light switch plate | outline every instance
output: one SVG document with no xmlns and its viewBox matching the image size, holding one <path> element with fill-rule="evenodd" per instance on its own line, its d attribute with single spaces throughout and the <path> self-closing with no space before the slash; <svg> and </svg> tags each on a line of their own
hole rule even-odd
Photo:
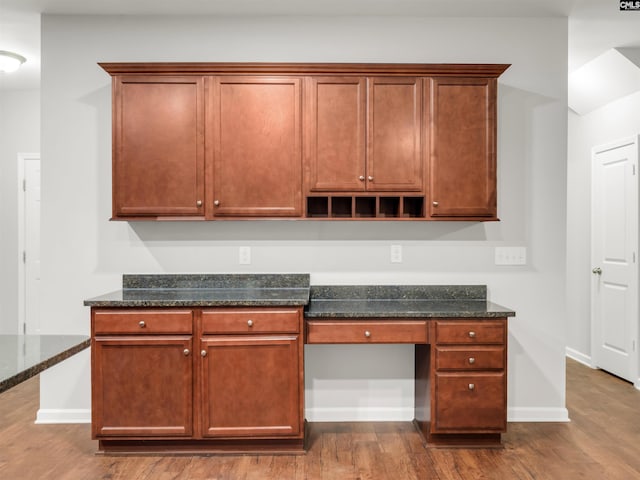
<svg viewBox="0 0 640 480">
<path fill-rule="evenodd" d="M 527 261 L 526 247 L 495 247 L 495 265 L 526 265 Z"/>
</svg>

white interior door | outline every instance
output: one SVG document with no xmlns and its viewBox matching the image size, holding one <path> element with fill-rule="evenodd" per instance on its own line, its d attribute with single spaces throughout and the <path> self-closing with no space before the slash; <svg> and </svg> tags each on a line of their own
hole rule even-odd
<svg viewBox="0 0 640 480">
<path fill-rule="evenodd" d="M 637 263 L 638 229 L 638 138 L 634 137 L 592 149 L 592 160 L 592 323 L 592 359 L 593 365 L 633 382 L 638 382 L 637 338 L 638 334 L 638 268 Z"/>
<path fill-rule="evenodd" d="M 40 158 L 38 154 L 20 154 L 19 159 L 19 169 L 21 176 L 21 192 L 19 204 L 19 227 L 20 233 L 19 237 L 21 269 L 20 290 L 19 300 L 22 324 L 19 329 L 20 333 L 33 334 L 39 333 L 40 297 L 40 221 L 41 203 Z"/>
</svg>

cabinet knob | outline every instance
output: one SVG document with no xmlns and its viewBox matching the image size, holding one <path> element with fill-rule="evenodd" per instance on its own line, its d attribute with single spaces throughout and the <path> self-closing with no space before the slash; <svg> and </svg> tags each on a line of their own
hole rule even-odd
<svg viewBox="0 0 640 480">
<path fill-rule="evenodd" d="M 600 267 L 596 267 L 592 269 L 592 273 L 594 274 L 601 275 L 602 273 L 602 269 Z"/>
<path fill-rule="evenodd" d="M 207 355 L 207 351 L 205 350 L 201 350 L 200 354 L 201 354 L 202 357 L 206 357 Z"/>
<path fill-rule="evenodd" d="M 146 327 L 146 325 L 145 321 L 141 320 L 138 324 L 139 324 L 140 328 L 142 328 Z"/>
<path fill-rule="evenodd" d="M 253 322 L 250 318 L 247 322 L 248 327 L 252 327 L 253 326 Z"/>
<path fill-rule="evenodd" d="M 468 334 L 470 338 L 475 338 L 476 336 L 476 332 L 474 331 L 469 331 L 469 333 Z"/>
<path fill-rule="evenodd" d="M 220 205 L 220 201 L 219 200 L 215 200 L 214 203 L 215 206 L 219 206 Z"/>
<path fill-rule="evenodd" d="M 475 384 L 471 383 L 469 384 L 468 385 L 468 389 L 471 391 L 475 390 Z"/>
<path fill-rule="evenodd" d="M 359 176 L 359 180 L 362 181 L 366 180 L 365 179 L 365 177 L 366 176 L 363 175 Z"/>
<path fill-rule="evenodd" d="M 473 364 L 475 363 L 475 359 L 474 357 L 470 357 L 468 360 L 469 364 Z"/>
<path fill-rule="evenodd" d="M 370 338 L 371 336 L 371 332 L 367 330 L 367 331 L 364 332 L 364 336 L 367 338 Z"/>
<path fill-rule="evenodd" d="M 202 200 L 197 200 L 196 205 L 199 207 L 201 207 L 203 203 Z"/>
<path fill-rule="evenodd" d="M 374 179 L 374 177 L 372 176 L 368 176 L 368 181 L 373 181 Z"/>
<path fill-rule="evenodd" d="M 434 207 L 438 207 L 439 203 L 440 202 L 434 201 L 433 200 L 432 204 Z"/>
<path fill-rule="evenodd" d="M 188 349 L 184 349 L 183 352 L 184 356 L 189 356 L 190 352 L 190 350 Z"/>
</svg>

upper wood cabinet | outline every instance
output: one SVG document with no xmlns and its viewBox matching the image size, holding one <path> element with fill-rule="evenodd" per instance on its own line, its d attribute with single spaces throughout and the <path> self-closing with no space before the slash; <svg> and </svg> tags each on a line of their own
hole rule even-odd
<svg viewBox="0 0 640 480">
<path fill-rule="evenodd" d="M 205 145 L 204 108 L 204 77 L 166 76 L 122 76 L 116 78 L 113 85 L 113 214 L 115 218 L 133 216 L 204 216 L 204 149 Z"/>
<path fill-rule="evenodd" d="M 496 110 L 497 78 L 509 65 L 452 64 L 156 63 L 112 63 L 100 64 L 113 78 L 113 219 L 151 219 L 298 218 L 432 220 L 497 220 L 496 157 Z"/>
<path fill-rule="evenodd" d="M 422 92 L 420 87 L 422 79 L 411 77 L 366 78 L 360 77 L 312 77 L 307 80 L 307 166 L 308 188 L 309 192 L 336 191 L 418 191 L 422 190 L 423 164 L 421 145 Z"/>
<path fill-rule="evenodd" d="M 496 218 L 496 78 L 432 78 L 431 146 L 429 194 L 430 199 L 427 203 L 431 217 L 479 217 Z"/>
<path fill-rule="evenodd" d="M 213 78 L 212 108 L 210 116 L 213 144 L 213 216 L 300 216 L 302 211 L 301 194 L 302 185 L 301 108 L 301 78 L 226 77 Z"/>
</svg>

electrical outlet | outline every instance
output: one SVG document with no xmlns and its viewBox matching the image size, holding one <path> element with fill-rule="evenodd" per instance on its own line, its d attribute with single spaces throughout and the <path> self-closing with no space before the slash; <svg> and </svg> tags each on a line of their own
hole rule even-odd
<svg viewBox="0 0 640 480">
<path fill-rule="evenodd" d="M 400 245 L 391 245 L 390 250 L 390 259 L 391 263 L 402 263 L 402 246 Z"/>
<path fill-rule="evenodd" d="M 251 247 L 246 246 L 243 246 L 239 247 L 239 264 L 243 265 L 247 265 L 251 264 Z"/>
<path fill-rule="evenodd" d="M 527 261 L 526 256 L 526 247 L 495 247 L 495 265 L 526 265 Z"/>
</svg>

